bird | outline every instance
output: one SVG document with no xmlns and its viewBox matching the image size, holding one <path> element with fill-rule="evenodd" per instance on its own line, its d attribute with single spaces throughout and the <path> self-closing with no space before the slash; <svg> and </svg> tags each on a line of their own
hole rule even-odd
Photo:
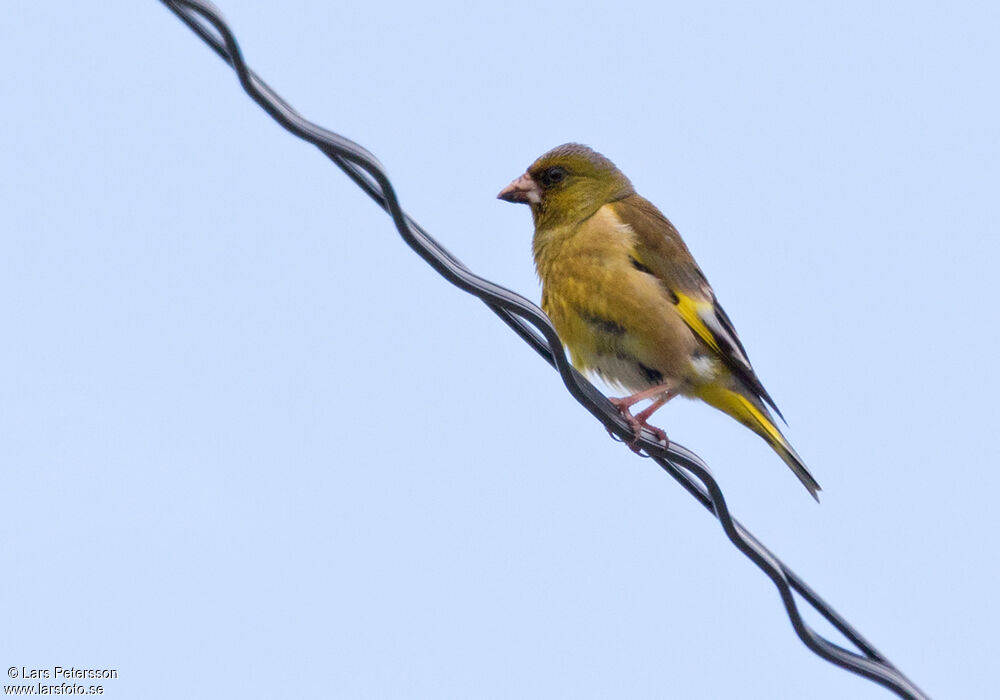
<svg viewBox="0 0 1000 700">
<path fill-rule="evenodd" d="M 542 285 L 541 305 L 578 370 L 603 379 L 613 388 L 632 392 L 623 398 L 610 398 L 634 431 L 633 449 L 643 426 L 666 443 L 666 432 L 647 423 L 654 412 L 676 396 L 699 399 L 743 424 L 762 438 L 778 454 L 817 502 L 821 487 L 776 424 L 771 411 L 785 419 L 758 378 L 731 321 L 676 228 L 651 202 L 637 194 L 630 180 L 609 159 L 585 145 L 567 142 L 544 153 L 497 195 L 500 200 L 529 205 L 534 225 L 532 245 L 535 268 Z M 633 415 L 632 406 L 649 399 L 649 407 Z"/>
</svg>

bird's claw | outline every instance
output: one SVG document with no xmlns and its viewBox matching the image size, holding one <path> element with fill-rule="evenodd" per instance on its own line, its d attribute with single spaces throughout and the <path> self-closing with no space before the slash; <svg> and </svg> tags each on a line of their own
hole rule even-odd
<svg viewBox="0 0 1000 700">
<path fill-rule="evenodd" d="M 631 450 L 637 454 L 642 454 L 642 449 L 638 444 L 641 437 L 642 428 L 648 428 L 654 435 L 659 443 L 665 448 L 669 446 L 669 441 L 664 430 L 655 426 L 649 425 L 646 421 L 641 421 L 631 413 L 630 408 L 632 404 L 625 399 L 609 398 L 610 402 L 617 408 L 632 430 L 633 436 L 631 440 L 626 442 L 623 438 L 621 441 L 626 443 Z M 609 429 L 608 431 L 612 438 L 616 437 Z"/>
</svg>

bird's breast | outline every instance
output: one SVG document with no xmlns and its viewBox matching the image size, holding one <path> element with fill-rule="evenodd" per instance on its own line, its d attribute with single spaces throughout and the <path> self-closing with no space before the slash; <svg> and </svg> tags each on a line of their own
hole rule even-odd
<svg viewBox="0 0 1000 700">
<path fill-rule="evenodd" d="M 691 362 L 700 345 L 674 308 L 669 292 L 657 278 L 634 265 L 635 239 L 630 228 L 617 219 L 610 207 L 606 207 L 582 224 L 555 231 L 536 233 L 535 246 L 536 266 L 543 285 L 542 304 L 578 369 L 595 373 L 610 383 L 635 391 L 668 382 L 685 383 L 699 372 Z"/>
</svg>

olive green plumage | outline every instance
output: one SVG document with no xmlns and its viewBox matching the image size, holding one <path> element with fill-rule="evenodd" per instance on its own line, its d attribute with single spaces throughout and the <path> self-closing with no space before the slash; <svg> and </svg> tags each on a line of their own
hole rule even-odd
<svg viewBox="0 0 1000 700">
<path fill-rule="evenodd" d="M 543 155 L 499 195 L 504 200 L 530 204 L 535 227 L 533 249 L 536 267 L 542 283 L 542 304 L 578 369 L 599 375 L 613 385 L 660 400 L 642 416 L 641 424 L 658 405 L 675 394 L 701 399 L 743 423 L 759 435 L 777 452 L 815 498 L 820 487 L 773 421 L 768 405 L 777 413 L 777 408 L 757 377 L 732 324 L 677 230 L 653 204 L 636 194 L 630 181 L 610 160 L 581 144 L 564 144 Z"/>
</svg>

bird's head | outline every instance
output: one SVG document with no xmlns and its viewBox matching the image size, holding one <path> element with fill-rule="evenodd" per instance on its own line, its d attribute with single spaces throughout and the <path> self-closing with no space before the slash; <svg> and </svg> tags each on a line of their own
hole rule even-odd
<svg viewBox="0 0 1000 700">
<path fill-rule="evenodd" d="M 537 159 L 524 174 L 512 182 L 498 194 L 498 198 L 510 202 L 528 204 L 531 208 L 536 227 L 541 229 L 583 221 L 607 203 L 621 199 L 634 193 L 631 182 L 610 160 L 584 145 L 569 143 L 554 148 Z"/>
</svg>

